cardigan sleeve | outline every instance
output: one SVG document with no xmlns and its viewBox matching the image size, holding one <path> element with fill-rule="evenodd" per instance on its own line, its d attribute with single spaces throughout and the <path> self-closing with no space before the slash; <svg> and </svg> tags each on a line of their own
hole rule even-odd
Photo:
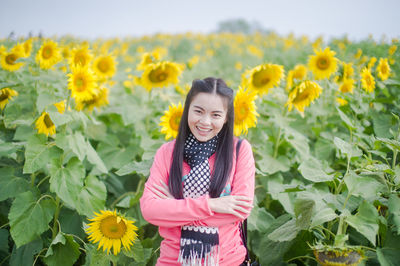
<svg viewBox="0 0 400 266">
<path fill-rule="evenodd" d="M 254 198 L 255 174 L 255 163 L 250 143 L 244 139 L 241 144 L 238 156 L 236 160 L 236 167 L 232 182 L 232 190 L 230 195 L 242 195 L 248 197 L 252 199 L 251 204 Z M 212 226 L 217 227 L 223 225 L 237 222 L 242 220 L 238 217 L 234 215 L 230 214 L 220 213 L 214 213 L 213 215 L 203 219 L 200 219 L 194 222 L 193 225 L 200 226 Z M 245 213 L 244 217 L 246 218 L 250 215 Z"/>
<path fill-rule="evenodd" d="M 149 188 L 156 184 L 160 184 L 161 180 L 168 184 L 169 168 L 171 164 L 172 157 L 173 143 L 171 142 L 162 145 L 157 151 L 150 171 L 150 175 L 144 187 L 144 191 L 140 201 L 140 207 L 144 219 L 150 223 L 158 226 L 169 227 L 175 227 L 189 224 L 193 224 L 194 221 L 204 219 L 214 214 L 208 204 L 208 194 L 195 199 L 190 198 L 180 199 L 159 199 Z"/>
</svg>

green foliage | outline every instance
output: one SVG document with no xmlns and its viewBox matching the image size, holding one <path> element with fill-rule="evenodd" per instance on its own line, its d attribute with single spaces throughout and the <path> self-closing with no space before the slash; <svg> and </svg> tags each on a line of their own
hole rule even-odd
<svg viewBox="0 0 400 266">
<path fill-rule="evenodd" d="M 159 46 L 169 50 L 163 59 L 188 65 L 189 58 L 199 55 L 199 63 L 186 68 L 180 78 L 179 86 L 183 87 L 194 79 L 209 76 L 222 77 L 236 92 L 244 71 L 266 62 L 284 65 L 285 75 L 297 64 L 306 65 L 316 43 L 291 36 L 284 38 L 264 31 L 253 35 L 172 36 L 168 38 L 157 36 L 142 39 L 124 40 L 88 41 L 89 46 L 97 56 L 102 49 L 114 52 L 118 63 L 115 77 L 101 85 L 109 88 L 108 105 L 92 110 L 76 110 L 76 101 L 67 88 L 69 66 L 65 60 L 48 70 L 40 69 L 34 58 L 43 40 L 34 40 L 31 56 L 22 60 L 26 65 L 14 73 L 0 68 L 0 89 L 8 87 L 17 91 L 18 95 L 9 100 L 0 116 L 0 263 L 14 265 L 111 265 L 155 265 L 158 256 L 161 239 L 156 227 L 142 218 L 139 202 L 156 150 L 166 141 L 160 131 L 160 118 L 170 103 L 184 102 L 185 96 L 178 93 L 174 87 L 154 88 L 150 93 L 137 84 L 130 86 L 125 83 L 142 74 L 135 68 L 142 58 L 139 49 L 143 48 L 148 52 Z M 396 62 L 391 65 L 393 76 L 382 82 L 377 75 L 376 66 L 371 69 L 377 85 L 373 93 L 366 93 L 360 86 L 360 71 L 371 57 L 388 58 L 389 44 L 378 44 L 370 40 L 352 43 L 346 37 L 320 43 L 321 48 L 329 46 L 341 62 L 353 63 L 356 85 L 352 94 L 339 92 L 342 66 L 336 71 L 338 83 L 333 78 L 316 81 L 323 89 L 321 96 L 305 109 L 304 115 L 287 110 L 286 78 L 266 95 L 260 95 L 256 100 L 258 116 L 257 127 L 250 129 L 246 138 L 251 142 L 256 163 L 256 186 L 254 207 L 248 219 L 249 247 L 251 256 L 263 265 L 316 265 L 312 260 L 312 248 L 320 244 L 333 249 L 355 246 L 368 253 L 367 264 L 399 265 L 400 229 L 400 171 L 398 154 L 400 150 L 399 59 L 398 51 L 389 57 Z M 124 250 L 118 255 L 107 254 L 88 241 L 84 231 L 93 213 L 105 209 L 118 210 L 135 220 L 139 236 L 130 251 Z M 259 25 L 236 20 L 222 22 L 217 31 L 252 32 L 259 30 Z M 38 134 L 34 123 L 43 111 L 47 112 L 56 128 L 56 135 Z M 57 40 L 58 44 L 75 46 L 83 41 L 69 37 Z M 65 100 L 66 110 L 60 114 L 54 104 Z M 17 41 L 7 39 L 0 42 L 9 50 Z M 349 104 L 342 106 L 336 105 L 336 96 L 346 99 Z M 361 49 L 366 62 L 353 56 Z M 261 51 L 261 56 L 250 52 L 255 47 Z M 239 70 L 234 67 L 239 61 L 243 67 Z M 313 79 L 312 73 L 308 71 L 307 79 Z"/>
</svg>

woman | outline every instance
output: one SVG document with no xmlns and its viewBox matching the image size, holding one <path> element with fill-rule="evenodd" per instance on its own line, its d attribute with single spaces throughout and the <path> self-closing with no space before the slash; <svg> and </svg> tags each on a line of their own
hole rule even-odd
<svg viewBox="0 0 400 266">
<path fill-rule="evenodd" d="M 176 140 L 163 144 L 156 153 L 140 204 L 143 217 L 150 223 L 159 226 L 159 233 L 165 239 L 161 242 L 160 255 L 156 265 L 238 265 L 242 263 L 246 254 L 246 249 L 243 245 L 239 230 L 240 222 L 247 218 L 251 211 L 254 194 L 254 182 L 255 166 L 251 147 L 248 141 L 243 140 L 237 157 L 235 150 L 238 139 L 233 137 L 234 114 L 233 101 L 233 92 L 222 79 L 207 78 L 203 80 L 194 80 L 186 98 L 185 104 Z"/>
</svg>

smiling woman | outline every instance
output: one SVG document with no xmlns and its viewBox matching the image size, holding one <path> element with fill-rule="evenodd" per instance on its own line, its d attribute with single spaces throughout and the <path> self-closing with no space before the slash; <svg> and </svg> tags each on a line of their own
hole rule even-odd
<svg viewBox="0 0 400 266">
<path fill-rule="evenodd" d="M 194 80 L 191 88 L 187 95 L 179 126 L 178 134 L 176 139 L 165 144 L 157 151 L 140 203 L 143 217 L 149 222 L 158 226 L 160 234 L 164 239 L 161 244 L 160 253 L 157 265 L 240 265 L 243 261 L 246 254 L 246 249 L 243 245 L 239 229 L 241 222 L 248 217 L 252 208 L 252 203 L 254 195 L 254 185 L 255 165 L 250 143 L 244 140 L 239 154 L 234 153 L 234 148 L 239 140 L 233 136 L 234 117 L 233 90 L 228 87 L 222 79 L 207 78 L 203 80 Z"/>
</svg>

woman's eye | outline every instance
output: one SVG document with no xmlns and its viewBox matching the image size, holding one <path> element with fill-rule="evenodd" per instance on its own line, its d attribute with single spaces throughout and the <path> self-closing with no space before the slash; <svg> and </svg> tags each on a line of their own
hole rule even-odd
<svg viewBox="0 0 400 266">
<path fill-rule="evenodd" d="M 214 114 L 214 117 L 219 118 L 222 116 L 219 114 Z"/>
<path fill-rule="evenodd" d="M 200 110 L 196 110 L 193 112 L 200 114 L 202 112 Z"/>
</svg>

